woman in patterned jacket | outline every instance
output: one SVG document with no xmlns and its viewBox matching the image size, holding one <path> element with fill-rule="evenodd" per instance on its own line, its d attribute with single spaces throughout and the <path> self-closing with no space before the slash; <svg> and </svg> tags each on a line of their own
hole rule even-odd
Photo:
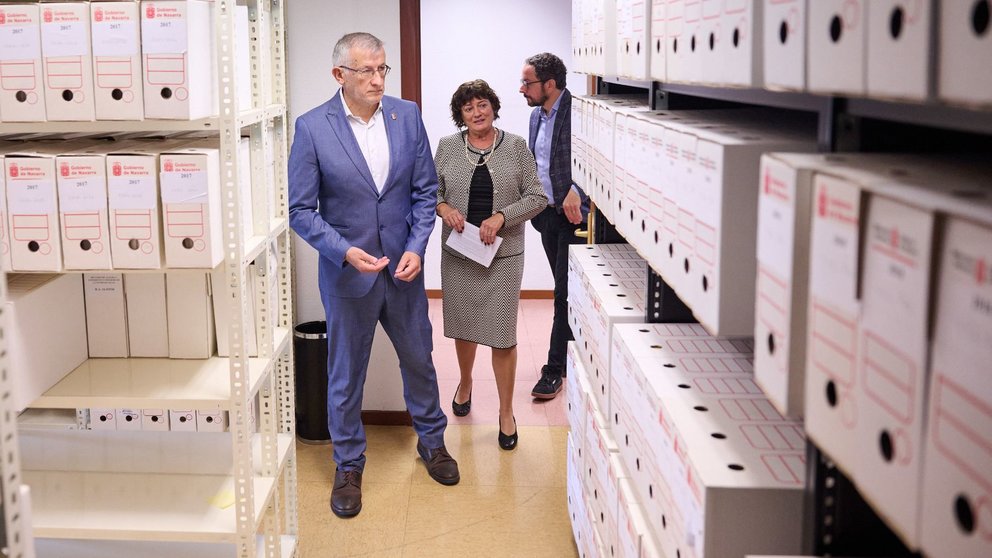
<svg viewBox="0 0 992 558">
<path fill-rule="evenodd" d="M 524 138 L 495 128 L 501 102 L 494 91 L 484 80 L 473 80 L 460 85 L 452 97 L 450 107 L 453 121 L 461 131 L 440 139 L 435 159 L 439 183 L 437 213 L 443 220 L 441 272 L 445 337 L 454 338 L 460 371 L 460 383 L 451 402 L 456 416 L 466 416 L 471 408 L 472 372 L 477 346 L 483 344 L 492 348 L 492 362 L 499 399 L 499 446 L 509 451 L 516 447 L 518 438 L 512 405 L 517 360 L 516 333 L 520 289 L 524 264 L 524 224 L 547 207 L 547 199 L 537 176 L 535 160 Z M 446 243 L 450 234 L 463 234 L 466 222 L 479 228 L 480 241 L 489 246 L 499 237 L 503 240 L 490 266 L 486 267 L 449 247 Z"/>
</svg>

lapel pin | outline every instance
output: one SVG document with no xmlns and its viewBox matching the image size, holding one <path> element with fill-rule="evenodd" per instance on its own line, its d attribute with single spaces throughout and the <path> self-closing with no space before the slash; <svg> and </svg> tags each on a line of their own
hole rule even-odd
<svg viewBox="0 0 992 558">
<path fill-rule="evenodd" d="M 397 118 L 396 113 L 394 112 L 390 114 L 391 118 L 391 119 L 395 121 Z"/>
</svg>

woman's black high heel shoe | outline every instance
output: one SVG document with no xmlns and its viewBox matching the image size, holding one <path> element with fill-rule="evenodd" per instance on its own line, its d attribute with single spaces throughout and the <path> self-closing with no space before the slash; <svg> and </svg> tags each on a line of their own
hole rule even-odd
<svg viewBox="0 0 992 558">
<path fill-rule="evenodd" d="M 518 433 L 514 416 L 514 425 L 515 429 L 514 433 L 510 435 L 504 434 L 500 427 L 499 432 L 498 440 L 500 448 L 504 450 L 513 450 L 517 446 L 518 438 Z"/>
<path fill-rule="evenodd" d="M 452 400 L 452 409 L 454 414 L 459 417 L 463 417 L 468 415 L 471 409 L 471 390 L 467 401 L 461 404 L 457 403 L 455 399 L 460 388 L 460 383 L 458 387 Z"/>
</svg>

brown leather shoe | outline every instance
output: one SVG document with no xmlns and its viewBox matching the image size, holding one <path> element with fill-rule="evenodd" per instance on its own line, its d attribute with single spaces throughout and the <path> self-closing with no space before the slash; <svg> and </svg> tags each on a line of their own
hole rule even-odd
<svg viewBox="0 0 992 558">
<path fill-rule="evenodd" d="M 457 463 L 450 455 L 442 444 L 440 448 L 429 449 L 424 446 L 418 440 L 417 449 L 420 456 L 426 465 L 429 475 L 437 482 L 444 485 L 454 485 L 458 483 L 460 479 Z"/>
<path fill-rule="evenodd" d="M 330 505 L 334 514 L 343 518 L 352 517 L 358 514 L 362 509 L 361 494 L 362 472 L 357 470 L 345 470 L 336 469 L 333 489 L 331 494 Z"/>
</svg>

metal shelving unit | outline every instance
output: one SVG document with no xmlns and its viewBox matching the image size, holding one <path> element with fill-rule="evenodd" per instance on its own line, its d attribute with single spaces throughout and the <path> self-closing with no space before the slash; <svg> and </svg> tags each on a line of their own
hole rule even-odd
<svg viewBox="0 0 992 558">
<path fill-rule="evenodd" d="M 33 403 L 32 408 L 61 409 L 96 408 L 226 410 L 229 418 L 228 433 L 62 431 L 53 439 L 50 431 L 24 432 L 22 443 L 35 448 L 39 437 L 68 452 L 85 452 L 84 445 L 110 449 L 119 435 L 142 435 L 163 455 L 183 455 L 198 450 L 178 470 L 155 462 L 143 470 L 122 470 L 111 463 L 104 469 L 84 465 L 72 470 L 49 467 L 19 469 L 16 417 L 7 409 L 0 409 L 5 532 L 11 557 L 31 558 L 24 544 L 33 532 L 18 513 L 18 491 L 22 482 L 33 488 L 33 528 L 38 556 L 93 556 L 290 558 L 297 553 L 297 540 L 293 356 L 289 333 L 292 323 L 291 255 L 287 195 L 287 124 L 285 77 L 285 0 L 241 0 L 249 9 L 252 108 L 239 111 L 236 84 L 235 0 L 214 0 L 215 46 L 219 107 L 218 116 L 190 121 L 0 123 L 0 135 L 73 133 L 102 136 L 140 132 L 206 132 L 219 138 L 221 206 L 229 320 L 228 331 L 229 356 L 197 360 L 141 359 L 90 359 Z M 275 168 L 273 211 L 255 211 L 252 234 L 243 232 L 238 182 L 239 142 L 245 132 L 250 136 L 252 193 L 255 205 L 268 204 L 267 175 Z M 245 341 L 253 321 L 247 315 L 248 284 L 254 280 L 258 356 L 249 358 Z M 0 374 L 0 394 L 9 392 L 9 374 Z M 4 337 L 0 330 L 0 367 L 4 366 Z M 248 267 L 253 261 L 257 270 L 254 278 Z M 0 329 L 4 310 L 0 304 Z"/>
<path fill-rule="evenodd" d="M 946 152 L 964 149 L 987 154 L 992 148 L 992 111 L 945 105 L 936 102 L 914 103 L 862 98 L 837 97 L 807 93 L 634 81 L 610 77 L 596 77 L 596 93 L 642 94 L 652 109 L 699 109 L 753 106 L 779 109 L 812 115 L 816 118 L 819 148 L 823 152 L 854 151 L 933 151 Z M 917 558 L 862 497 L 855 486 L 813 442 L 807 441 L 807 488 L 803 535 L 804 553 L 819 556 L 843 556 Z M 648 323 L 694 321 L 690 310 L 654 270 L 648 267 Z M 598 211 L 595 217 L 596 242 L 623 242 L 622 238 Z"/>
</svg>

